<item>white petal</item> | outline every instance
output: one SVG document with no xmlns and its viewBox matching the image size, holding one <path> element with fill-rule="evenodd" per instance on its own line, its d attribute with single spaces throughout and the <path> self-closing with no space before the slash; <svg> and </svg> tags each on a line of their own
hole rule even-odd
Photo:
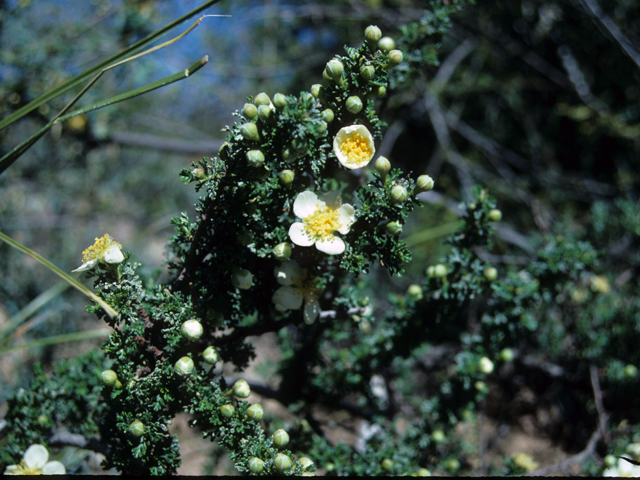
<svg viewBox="0 0 640 480">
<path fill-rule="evenodd" d="M 316 244 L 316 248 L 322 252 L 331 255 L 335 255 L 343 253 L 345 249 L 345 245 L 343 240 L 336 236 L 334 236 L 328 239 L 319 240 Z"/>
<path fill-rule="evenodd" d="M 297 222 L 292 224 L 289 230 L 289 235 L 293 243 L 300 246 L 310 246 L 314 244 L 315 240 L 310 237 L 304 230 L 304 223 Z"/>
<path fill-rule="evenodd" d="M 21 475 L 20 471 L 20 466 L 18 465 L 8 465 L 5 470 L 4 475 Z"/>
<path fill-rule="evenodd" d="M 28 467 L 32 469 L 42 469 L 46 464 L 49 456 L 48 452 L 44 446 L 39 444 L 34 444 L 29 447 L 24 454 L 23 458 Z"/>
<path fill-rule="evenodd" d="M 62 475 L 66 474 L 66 469 L 62 463 L 57 461 L 53 461 L 46 464 L 42 470 L 42 474 L 47 475 Z"/>
<path fill-rule="evenodd" d="M 341 227 L 338 231 L 343 234 L 349 233 L 350 226 L 354 223 L 355 219 L 354 217 L 355 213 L 355 209 L 349 204 L 343 204 L 338 210 Z"/>
<path fill-rule="evenodd" d="M 320 307 L 316 297 L 310 294 L 305 300 L 305 305 L 304 309 L 303 318 L 306 324 L 311 325 L 315 321 L 318 316 L 320 312 Z"/>
<path fill-rule="evenodd" d="M 295 215 L 299 218 L 303 219 L 312 214 L 316 211 L 319 207 L 324 206 L 324 202 L 319 201 L 317 195 L 310 191 L 306 191 L 300 193 L 294 202 L 293 209 Z"/>
<path fill-rule="evenodd" d="M 300 282 L 302 278 L 302 270 L 298 263 L 294 260 L 289 260 L 284 262 L 278 267 L 274 268 L 274 273 L 279 284 L 286 286 L 292 285 Z"/>
<path fill-rule="evenodd" d="M 86 262 L 76 269 L 72 270 L 72 272 L 80 272 L 88 270 L 94 267 L 97 263 L 97 259 L 93 259 L 93 260 Z"/>
<path fill-rule="evenodd" d="M 285 309 L 291 309 L 293 310 L 298 309 L 302 306 L 303 296 L 300 289 L 293 287 L 287 286 L 283 286 L 278 289 L 273 295 L 272 300 L 277 308 L 278 306 Z"/>
<path fill-rule="evenodd" d="M 111 245 L 105 253 L 104 258 L 104 262 L 112 264 L 116 263 L 120 263 L 125 259 L 122 253 L 117 245 Z"/>
</svg>

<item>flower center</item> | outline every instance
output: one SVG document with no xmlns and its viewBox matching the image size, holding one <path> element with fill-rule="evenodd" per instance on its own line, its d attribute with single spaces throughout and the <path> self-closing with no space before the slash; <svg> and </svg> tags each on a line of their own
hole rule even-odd
<svg viewBox="0 0 640 480">
<path fill-rule="evenodd" d="M 96 259 L 103 259 L 107 251 L 112 245 L 116 245 L 121 248 L 121 245 L 113 240 L 108 234 L 107 234 L 100 238 L 95 238 L 95 243 L 83 251 L 83 263 Z"/>
<path fill-rule="evenodd" d="M 305 232 L 311 237 L 317 240 L 325 240 L 333 237 L 333 232 L 339 229 L 342 225 L 340 221 L 338 211 L 327 206 L 318 208 L 313 214 L 308 216 L 303 220 Z"/>
<path fill-rule="evenodd" d="M 25 460 L 21 460 L 16 471 L 17 475 L 40 475 L 42 474 L 41 469 L 40 469 L 36 467 L 32 467 L 28 466 Z"/>
<path fill-rule="evenodd" d="M 356 132 L 350 132 L 344 139 L 340 145 L 340 149 L 347 159 L 347 163 L 356 164 L 362 161 L 362 159 L 368 159 L 372 157 L 372 152 L 369 146 L 369 143 L 366 138 L 360 135 Z"/>
</svg>

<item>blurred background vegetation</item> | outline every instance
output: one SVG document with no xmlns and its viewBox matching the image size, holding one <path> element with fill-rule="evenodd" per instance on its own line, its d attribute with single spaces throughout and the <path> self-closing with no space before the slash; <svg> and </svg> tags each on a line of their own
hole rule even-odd
<svg viewBox="0 0 640 480">
<path fill-rule="evenodd" d="M 630 322 L 639 320 L 638 279 L 640 222 L 638 216 L 640 104 L 640 1 L 631 0 L 498 0 L 471 5 L 454 17 L 447 33 L 427 31 L 424 0 L 336 0 L 329 2 L 223 0 L 204 13 L 230 16 L 206 18 L 199 27 L 174 45 L 109 72 L 83 97 L 81 107 L 183 70 L 206 54 L 209 64 L 188 79 L 118 105 L 75 118 L 53 129 L 0 177 L 0 230 L 69 271 L 81 264 L 81 253 L 95 238 L 109 232 L 149 273 L 163 264 L 163 246 L 173 231 L 168 219 L 182 211 L 191 212 L 197 194 L 182 185 L 176 174 L 203 156 L 214 156 L 225 137 L 221 130 L 249 97 L 260 92 L 296 94 L 321 81 L 324 64 L 344 46 L 359 44 L 365 27 L 374 23 L 395 39 L 415 37 L 415 43 L 399 44 L 409 62 L 419 49 L 439 47 L 437 64 L 423 68 L 413 77 L 399 76 L 380 113 L 389 126 L 377 151 L 414 176 L 425 173 L 436 179 L 435 191 L 423 195 L 427 207 L 416 212 L 403 234 L 415 258 L 394 289 L 403 290 L 448 250 L 441 242 L 457 223 L 459 201 L 469 199 L 475 182 L 489 189 L 503 213 L 494 252 L 478 252 L 504 274 L 528 266 L 546 239 L 588 240 L 602 255 L 597 278 L 574 278 L 542 317 L 563 326 L 536 354 L 541 373 L 561 360 L 563 349 L 572 348 L 572 330 L 599 329 L 599 318 L 613 309 Z M 202 3 L 194 0 L 37 0 L 0 0 L 0 119 L 92 65 L 140 39 Z M 561 442 L 558 447 L 572 453 L 584 448 L 593 424 L 581 419 L 570 395 L 549 391 L 559 378 L 543 375 L 539 384 L 507 388 L 499 380 L 491 387 L 503 403 L 520 399 L 507 420 L 529 433 Z M 39 296 L 58 283 L 57 278 L 24 255 L 0 243 L 0 330 Z M 0 344 L 14 345 L 53 335 L 102 328 L 102 324 L 84 312 L 85 298 L 68 290 L 49 301 Z M 99 345 L 99 340 L 7 351 L 0 358 L 0 418 L 4 412 L 4 401 L 17 387 L 27 384 L 34 361 L 69 358 Z M 50 120 L 78 91 L 57 98 L 0 132 L 0 147 L 3 155 Z M 563 300 L 585 298 L 596 293 L 612 293 L 593 310 L 578 313 Z M 621 367 L 637 364 L 638 356 L 625 344 L 614 353 Z M 387 274 L 374 274 L 381 298 L 391 289 Z M 542 420 L 535 404 L 544 398 L 552 419 Z M 610 404 L 626 412 L 636 404 L 630 399 Z M 587 326 L 566 327 L 568 317 L 587 322 Z M 186 29 L 193 20 L 173 31 L 165 40 Z M 602 353 L 596 349 L 582 356 L 591 359 Z M 414 21 L 413 30 L 399 30 Z"/>
</svg>

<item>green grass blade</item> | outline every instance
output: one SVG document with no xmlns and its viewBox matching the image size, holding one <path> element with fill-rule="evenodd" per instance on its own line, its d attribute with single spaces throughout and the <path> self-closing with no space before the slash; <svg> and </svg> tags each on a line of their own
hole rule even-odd
<svg viewBox="0 0 640 480">
<path fill-rule="evenodd" d="M 80 283 L 69 274 L 63 271 L 59 268 L 40 255 L 1 232 L 0 233 L 0 240 L 3 240 L 11 246 L 31 257 L 62 278 L 64 280 L 82 293 L 98 303 L 112 319 L 119 314 L 115 310 L 85 286 Z"/>
<path fill-rule="evenodd" d="M 4 128 L 43 104 L 73 88 L 99 72 L 105 68 L 120 61 L 128 56 L 138 52 L 181 23 L 220 1 L 221 0 L 209 0 L 200 6 L 127 48 L 94 66 L 30 102 L 0 121 L 0 131 Z"/>
</svg>

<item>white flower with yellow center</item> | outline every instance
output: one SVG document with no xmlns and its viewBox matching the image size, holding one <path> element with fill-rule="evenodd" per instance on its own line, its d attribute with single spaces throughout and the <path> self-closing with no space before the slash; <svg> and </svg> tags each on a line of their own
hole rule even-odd
<svg viewBox="0 0 640 480">
<path fill-rule="evenodd" d="M 294 214 L 302 220 L 291 225 L 289 235 L 294 244 L 301 246 L 310 246 L 315 245 L 318 250 L 331 255 L 339 254 L 345 251 L 345 242 L 339 237 L 334 232 L 345 234 L 349 232 L 350 227 L 355 221 L 354 216 L 355 210 L 351 205 L 347 204 L 342 205 L 339 191 L 334 191 L 323 194 L 320 199 L 314 192 L 306 191 L 299 194 L 294 203 L 293 208 Z"/>
<path fill-rule="evenodd" d="M 283 312 L 287 310 L 297 310 L 305 303 L 303 317 L 306 324 L 312 324 L 319 315 L 320 309 L 318 301 L 320 292 L 316 283 L 316 279 L 309 277 L 306 269 L 304 269 L 294 260 L 289 260 L 282 263 L 280 267 L 275 268 L 274 273 L 279 284 L 282 285 L 273 295 L 272 300 L 277 310 Z"/>
<path fill-rule="evenodd" d="M 370 162 L 375 153 L 375 148 L 373 139 L 371 134 L 365 126 L 361 125 L 354 125 L 341 128 L 334 139 L 333 146 L 335 154 L 342 165 L 350 169 L 356 169 L 364 167 Z"/>
<path fill-rule="evenodd" d="M 95 238 L 95 243 L 83 251 L 83 264 L 71 272 L 79 272 L 88 270 L 93 267 L 99 262 L 113 264 L 120 263 L 125 259 L 120 249 L 121 245 L 113 240 L 108 234 L 107 234 L 100 238 Z"/>
<path fill-rule="evenodd" d="M 620 458 L 617 464 L 604 470 L 603 477 L 633 478 L 640 477 L 640 467 L 632 464 L 624 459 Z"/>
<path fill-rule="evenodd" d="M 8 465 L 5 471 L 5 475 L 61 475 L 66 474 L 66 470 L 63 464 L 57 461 L 47 462 L 49 457 L 49 453 L 43 445 L 36 444 L 29 447 L 24 454 L 23 459 L 18 465 Z"/>
</svg>

